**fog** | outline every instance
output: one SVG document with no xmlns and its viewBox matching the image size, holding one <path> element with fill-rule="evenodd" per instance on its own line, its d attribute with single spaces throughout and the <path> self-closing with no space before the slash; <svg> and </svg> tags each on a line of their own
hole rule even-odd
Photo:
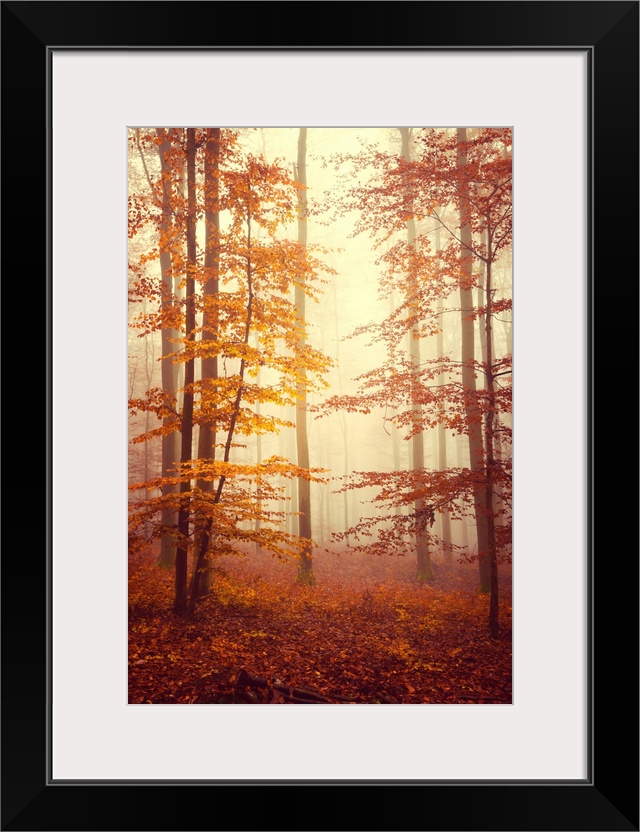
<svg viewBox="0 0 640 832">
<path fill-rule="evenodd" d="M 130 129 L 128 214 L 129 438 L 129 703 L 300 704 L 509 703 L 511 697 L 511 132 L 507 128 L 443 128 L 362 129 L 166 127 Z"/>
<path fill-rule="evenodd" d="M 461 361 L 460 266 L 451 266 L 461 232 L 459 206 L 448 196 L 433 209 L 426 190 L 411 192 L 411 210 L 388 189 L 388 223 L 383 210 L 373 223 L 369 198 L 359 203 L 356 190 L 380 181 L 383 157 L 393 171 L 404 151 L 399 129 L 308 128 L 306 146 L 307 246 L 323 248 L 315 301 L 308 296 L 305 309 L 307 343 L 332 360 L 322 379 L 327 386 L 307 391 L 307 430 L 309 465 L 324 482 L 311 482 L 311 530 L 314 558 L 341 557 L 343 575 L 351 552 L 359 570 L 365 557 L 403 558 L 397 573 L 415 578 L 416 536 L 426 537 L 432 564 L 463 565 L 478 555 L 478 543 L 472 491 L 461 472 L 471 469 L 468 430 L 453 390 L 462 383 L 453 375 Z M 249 510 L 243 515 L 244 500 L 235 492 L 235 535 L 226 535 L 221 557 L 234 549 L 256 564 L 270 555 L 269 539 L 257 540 L 255 532 L 270 527 L 294 536 L 298 533 L 297 477 L 272 477 L 272 499 L 262 497 L 260 479 L 249 474 L 251 467 L 277 457 L 298 463 L 295 427 L 278 425 L 277 421 L 297 422 L 295 404 L 260 401 L 246 404 L 262 417 L 260 430 L 236 429 L 228 461 L 245 467 L 240 486 L 262 509 L 259 521 Z M 511 353 L 511 244 L 505 244 L 492 260 L 492 364 L 504 396 L 494 409 L 495 457 L 503 473 L 494 491 L 496 526 L 505 530 L 498 538 L 498 558 L 510 559 L 510 399 L 507 366 Z M 158 190 L 161 171 L 158 151 L 149 130 L 131 131 L 129 162 L 130 197 L 151 219 L 135 228 L 129 244 L 130 288 L 145 280 L 157 287 L 161 281 Z M 129 306 L 129 398 L 137 403 L 129 418 L 131 441 L 158 429 L 163 417 L 148 392 L 162 389 L 162 320 L 139 328 L 140 315 L 153 316 L 161 306 L 151 292 L 143 299 L 134 289 Z M 163 473 L 162 435 L 150 435 L 147 441 L 130 444 L 129 483 L 140 486 L 130 494 L 131 505 L 147 507 L 134 531 L 156 546 L 163 533 L 160 517 Z M 247 153 L 281 165 L 295 179 L 300 131 L 297 127 L 237 130 L 238 158 Z M 424 271 L 417 265 L 419 286 L 410 304 L 401 256 L 391 259 L 396 245 L 407 246 L 407 234 L 415 233 Z M 477 310 L 473 319 L 477 385 L 482 389 L 483 317 Z M 429 157 L 430 146 L 420 142 L 424 131 L 416 127 L 409 132 L 409 162 Z M 239 375 L 241 357 L 219 353 L 217 373 L 231 380 Z M 256 363 L 252 383 L 265 388 L 278 384 L 276 369 Z M 482 260 L 473 263 L 473 305 L 483 310 Z M 196 227 L 197 259 L 202 265 L 207 245 L 204 211 L 199 210 Z M 293 215 L 274 232 L 276 239 L 298 241 L 298 221 Z M 421 435 L 425 474 L 416 473 L 414 450 L 418 407 Z M 219 293 L 240 291 L 241 278 L 220 273 Z M 185 275 L 174 274 L 176 305 L 185 304 Z M 184 361 L 179 361 L 176 409 L 183 409 Z M 176 180 L 176 202 L 188 192 L 186 169 Z M 380 380 L 367 375 L 386 367 L 389 380 L 387 401 Z M 220 234 L 231 230 L 231 212 L 220 211 Z M 260 351 L 263 334 L 251 329 L 247 343 Z M 197 459 L 200 424 L 194 423 L 191 459 Z M 196 410 L 203 361 L 195 356 Z M 430 276 L 439 267 L 443 275 L 440 297 Z M 430 393 L 449 385 L 447 397 L 439 405 Z M 418 343 L 421 378 L 411 351 L 412 340 Z M 205 174 L 199 161 L 195 181 L 202 188 Z M 482 250 L 482 232 L 474 229 L 474 246 Z M 456 130 L 442 130 L 442 136 L 454 142 Z M 483 425 L 484 410 L 478 405 L 477 425 Z M 202 327 L 202 309 L 196 310 L 196 327 Z M 283 537 L 278 546 L 296 553 Z M 265 231 L 255 227 L 256 246 Z M 433 475 L 447 473 L 446 486 Z M 404 386 L 390 379 L 404 375 Z M 272 416 L 272 430 L 263 429 Z"/>
</svg>

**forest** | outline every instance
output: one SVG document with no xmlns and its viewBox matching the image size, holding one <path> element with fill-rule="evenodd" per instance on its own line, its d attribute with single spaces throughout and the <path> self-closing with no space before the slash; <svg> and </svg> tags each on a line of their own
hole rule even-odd
<svg viewBox="0 0 640 832">
<path fill-rule="evenodd" d="M 512 137 L 510 128 L 303 128 L 141 127 L 128 130 L 128 451 L 129 704 L 509 704 L 512 700 Z"/>
</svg>

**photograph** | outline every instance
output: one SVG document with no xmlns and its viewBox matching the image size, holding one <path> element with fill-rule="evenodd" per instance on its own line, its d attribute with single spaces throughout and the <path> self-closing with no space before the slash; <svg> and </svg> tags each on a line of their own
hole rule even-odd
<svg viewBox="0 0 640 832">
<path fill-rule="evenodd" d="M 12 438 L 41 436 L 20 487 L 21 519 L 31 545 L 4 556 L 2 830 L 430 830 L 445 832 L 638 832 L 638 557 L 627 519 L 638 514 L 634 491 L 621 484 L 628 453 L 629 376 L 636 360 L 638 291 L 638 0 L 472 3 L 427 2 L 286 6 L 269 3 L 2 2 L 4 154 L 4 287 L 29 286 L 29 325 L 15 302 L 5 323 L 19 347 L 43 337 L 40 396 L 23 395 L 18 422 L 5 407 Z"/>
<path fill-rule="evenodd" d="M 512 704 L 512 130 L 509 126 L 347 127 L 164 127 L 128 128 L 128 566 L 129 704 Z"/>
</svg>

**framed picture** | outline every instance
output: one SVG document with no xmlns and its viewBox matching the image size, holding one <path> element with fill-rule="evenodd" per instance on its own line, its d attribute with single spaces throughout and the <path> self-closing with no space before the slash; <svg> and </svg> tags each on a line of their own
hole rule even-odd
<svg viewBox="0 0 640 832">
<path fill-rule="evenodd" d="M 41 300 L 38 331 L 46 330 L 43 393 L 20 421 L 36 410 L 40 432 L 46 397 L 46 454 L 41 444 L 18 491 L 26 546 L 4 556 L 3 829 L 459 829 L 638 830 L 637 657 L 637 542 L 630 546 L 627 513 L 634 517 L 621 467 L 627 448 L 629 368 L 635 350 L 622 335 L 638 328 L 616 319 L 618 299 L 637 308 L 638 2 L 374 3 L 365 8 L 356 4 L 112 3 L 2 3 L 5 131 L 5 274 L 34 274 L 32 296 Z M 122 405 L 126 383 L 126 128 L 219 124 L 247 126 L 507 125 L 514 130 L 514 331 L 515 387 L 513 704 L 318 707 L 313 709 L 137 707 L 126 699 L 126 419 Z M 34 546 L 29 534 L 35 513 L 48 517 L 41 546 Z M 43 242 L 39 247 L 13 245 L 28 228 Z M 28 343 L 29 328 L 17 312 L 16 344 Z M 305 24 L 285 35 L 290 17 Z M 621 448 L 608 435 L 614 418 Z M 605 440 L 594 447 L 596 426 Z"/>
</svg>

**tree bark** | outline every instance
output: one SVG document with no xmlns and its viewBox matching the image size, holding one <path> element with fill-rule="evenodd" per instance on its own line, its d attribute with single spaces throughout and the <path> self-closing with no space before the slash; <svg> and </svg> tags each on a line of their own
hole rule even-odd
<svg viewBox="0 0 640 832">
<path fill-rule="evenodd" d="M 171 191 L 172 185 L 171 142 L 166 130 L 158 127 L 156 134 L 161 143 L 158 148 L 161 166 L 162 196 L 161 218 L 160 223 L 160 260 L 162 297 L 161 302 L 163 310 L 167 310 L 174 304 L 174 280 L 171 248 L 172 226 Z M 169 400 L 177 407 L 178 364 L 174 362 L 172 357 L 176 352 L 179 333 L 175 328 L 163 326 L 161 330 L 161 349 L 162 353 L 161 372 L 162 388 Z M 175 564 L 176 548 L 175 530 L 177 519 L 175 508 L 164 507 L 161 512 L 162 532 L 159 565 L 164 568 L 173 568 Z M 180 434 L 177 429 L 162 436 L 162 478 L 170 477 L 180 457 Z M 167 498 L 177 490 L 174 484 L 163 484 L 162 489 L 162 498 Z M 163 417 L 163 426 L 167 428 L 178 420 L 174 414 Z"/>
<path fill-rule="evenodd" d="M 299 534 L 298 519 L 298 485 L 297 480 L 289 479 L 287 488 L 289 499 L 284 501 L 283 508 L 285 512 L 285 526 L 290 533 L 297 536 Z M 286 436 L 287 447 L 281 452 L 283 456 L 287 456 L 291 459 L 297 459 L 296 428 L 288 428 Z M 292 409 L 290 421 L 296 423 L 297 415 L 297 411 L 295 407 Z"/>
<path fill-rule="evenodd" d="M 204 533 L 202 537 L 194 559 L 193 573 L 189 589 L 188 612 L 191 617 L 194 613 L 197 600 L 200 596 L 200 581 L 203 570 L 203 565 L 209 546 L 213 522 L 213 513 L 206 522 Z M 247 228 L 247 243 L 246 266 L 247 292 L 248 297 L 243 342 L 244 346 L 248 346 L 253 317 L 253 304 L 254 300 L 253 285 L 253 273 L 250 199 L 248 199 L 246 216 Z M 244 379 L 246 368 L 246 358 L 244 355 L 240 361 L 239 380 L 224 448 L 223 457 L 223 463 L 229 463 L 231 449 L 244 391 Z M 212 508 L 220 502 L 226 478 L 224 474 L 219 477 L 212 502 Z"/>
<path fill-rule="evenodd" d="M 412 439 L 412 466 L 414 471 L 424 471 L 424 434 L 422 430 L 422 408 L 418 394 L 420 366 L 420 340 L 419 327 L 417 323 L 412 326 L 410 336 L 410 356 L 413 369 L 412 392 L 412 403 L 413 425 L 417 430 Z M 414 501 L 414 511 L 416 519 L 416 528 L 415 537 L 417 561 L 417 581 L 433 583 L 434 577 L 430 559 L 427 525 L 422 519 L 426 517 L 427 505 L 424 497 Z M 416 246 L 416 236 L 415 221 L 412 215 L 413 203 L 410 193 L 405 188 L 405 198 L 409 205 L 409 217 L 406 222 L 408 244 L 413 250 Z M 407 163 L 411 160 L 409 143 L 410 133 L 409 128 L 399 128 L 402 140 L 402 156 Z M 412 275 L 413 283 L 410 290 L 412 296 L 409 300 L 414 305 L 417 294 L 416 275 Z"/>
<path fill-rule="evenodd" d="M 482 245 L 489 262 L 481 261 L 479 277 L 478 298 L 478 307 L 488 307 L 488 292 L 487 288 L 488 272 L 492 266 L 492 255 L 488 243 L 488 232 L 486 228 L 482 235 Z M 482 363 L 485 368 L 490 368 L 487 349 L 487 334 L 486 317 L 485 315 L 479 328 Z M 499 463 L 501 459 L 499 442 L 496 436 L 496 429 L 498 425 L 498 414 L 494 412 L 494 417 L 492 429 L 494 440 L 493 446 L 494 460 Z M 496 516 L 497 510 L 501 504 L 500 496 L 501 489 L 494 487 L 492 502 L 492 512 L 494 520 L 494 526 L 500 524 Z M 491 341 L 490 347 L 491 363 L 495 360 L 495 341 L 493 329 L 493 320 L 489 319 L 489 325 Z M 488 390 L 488 378 L 485 374 L 485 386 Z M 488 450 L 485 442 L 485 453 L 488 459 Z"/>
<path fill-rule="evenodd" d="M 461 278 L 460 284 L 462 382 L 464 393 L 464 405 L 470 455 L 470 467 L 477 480 L 473 485 L 474 504 L 478 544 L 479 576 L 478 592 L 484 594 L 490 591 L 489 547 L 484 487 L 482 482 L 485 470 L 481 420 L 476 393 L 474 336 L 473 299 L 471 207 L 469 201 L 469 190 L 466 178 L 467 154 L 467 128 L 457 128 L 457 167 L 459 176 L 460 198 Z"/>
<path fill-rule="evenodd" d="M 146 389 L 150 390 L 153 385 L 155 354 L 155 342 L 152 336 L 148 334 L 144 338 L 144 353 L 145 381 Z M 148 484 L 151 474 L 150 466 L 152 446 L 150 446 L 150 441 L 147 437 L 143 445 L 143 473 L 145 484 L 145 500 L 149 500 L 150 496 L 150 491 Z M 148 436 L 151 424 L 151 413 L 146 409 L 144 421 L 144 433 Z M 150 540 L 152 528 L 151 524 L 148 520 L 145 524 L 145 539 Z M 146 298 L 143 303 L 143 313 L 146 314 L 147 310 Z"/>
<path fill-rule="evenodd" d="M 195 171 L 196 151 L 195 128 L 187 128 L 187 257 L 185 331 L 185 348 L 190 350 L 190 342 L 194 341 L 195 320 L 196 225 L 196 214 Z M 180 506 L 178 516 L 178 537 L 176 557 L 174 613 L 184 616 L 187 612 L 187 580 L 189 536 L 191 479 L 185 477 L 180 484 Z M 185 466 L 192 457 L 194 360 L 192 355 L 185 361 L 184 389 L 182 419 L 181 465 Z"/>
<path fill-rule="evenodd" d="M 255 520 L 254 529 L 257 536 L 260 532 L 261 524 L 260 516 L 262 509 L 262 493 L 260 476 L 256 476 L 256 503 L 258 515 Z M 256 438 L 256 462 L 259 466 L 262 461 L 262 434 L 258 432 Z M 261 414 L 261 404 L 259 400 L 256 403 L 256 413 L 259 418 Z M 256 382 L 259 387 L 261 383 L 261 370 L 259 367 Z M 258 335 L 256 331 L 255 336 L 255 347 L 257 351 L 259 347 Z M 256 554 L 260 552 L 260 545 L 257 539 L 255 545 Z"/>
<path fill-rule="evenodd" d="M 340 369 L 340 348 L 339 350 L 340 338 L 338 316 L 339 310 L 337 298 L 337 289 L 335 279 L 333 285 L 334 307 L 335 334 L 336 344 L 335 356 L 338 379 L 338 394 L 342 395 L 343 390 L 341 370 Z M 342 409 L 338 413 L 338 419 L 340 426 L 343 439 L 344 463 L 344 482 L 346 482 L 350 472 L 349 461 L 349 440 L 346 414 Z M 349 527 L 349 516 L 348 493 L 345 489 L 343 496 L 344 528 L 346 534 L 345 541 L 348 546 L 350 543 L 350 538 L 348 533 Z"/>
<path fill-rule="evenodd" d="M 301 556 L 297 580 L 311 586 L 315 581 L 313 570 L 311 528 L 310 483 L 308 479 L 298 478 L 298 535 L 305 541 Z M 306 370 L 301 370 L 297 390 L 296 429 L 297 463 L 301 468 L 309 469 L 309 453 L 307 431 L 307 405 Z M 295 303 L 298 328 L 297 351 L 303 350 L 306 344 L 305 326 L 306 322 L 306 297 L 304 284 L 295 286 Z M 306 191 L 301 189 L 298 198 L 298 241 L 304 248 L 307 243 L 307 206 Z M 306 188 L 306 150 L 307 128 L 300 128 L 298 142 L 297 181 Z"/>
<path fill-rule="evenodd" d="M 453 562 L 453 556 L 451 544 L 451 521 L 449 511 L 445 506 L 440 514 L 441 522 L 441 533 L 443 544 L 445 561 L 449 563 Z M 437 430 L 438 464 L 439 471 L 447 470 L 447 437 L 444 425 L 440 420 Z M 444 312 L 443 301 L 439 297 L 437 305 L 439 324 L 436 340 L 437 357 L 444 358 Z M 435 244 L 436 252 L 440 252 L 440 227 L 437 227 L 435 233 Z M 445 385 L 446 375 L 442 369 L 438 375 L 437 383 L 441 386 Z"/>
<path fill-rule="evenodd" d="M 456 459 L 458 468 L 463 468 L 466 461 L 464 458 L 464 449 L 468 450 L 468 441 L 463 446 L 464 437 L 459 435 L 455 438 Z M 470 546 L 469 535 L 469 530 L 467 524 L 466 517 L 462 516 L 460 520 L 460 528 L 461 544 L 464 550 L 468 551 Z M 464 502 L 459 499 L 459 505 L 461 510 L 464 509 Z"/>
<path fill-rule="evenodd" d="M 203 288 L 203 320 L 201 342 L 215 342 L 218 337 L 218 317 L 216 304 L 219 287 L 219 187 L 218 178 L 221 132 L 220 128 L 208 128 L 206 132 L 204 166 L 205 250 L 204 262 L 205 276 Z M 207 394 L 215 392 L 211 385 L 218 377 L 218 359 L 215 355 L 203 357 L 201 363 L 201 419 L 198 442 L 198 459 L 215 461 L 216 424 L 207 406 Z M 199 584 L 199 591 L 203 595 L 209 591 L 212 581 L 212 565 L 210 557 L 205 557 Z M 211 479 L 198 481 L 198 485 L 202 491 L 212 492 L 214 484 Z M 202 541 L 203 530 L 200 530 L 195 539 L 195 551 L 199 551 Z"/>
<path fill-rule="evenodd" d="M 392 451 L 394 471 L 399 471 L 401 463 L 400 458 L 400 444 L 398 427 L 393 419 L 391 422 L 391 429 Z M 396 307 L 394 294 L 392 286 L 390 296 L 390 314 L 394 312 Z M 396 504 L 394 507 L 394 513 L 397 517 L 403 512 L 400 505 Z"/>
<path fill-rule="evenodd" d="M 493 370 L 492 327 L 491 245 L 491 227 L 487 231 L 486 295 L 486 310 L 484 318 L 485 326 L 487 358 L 485 368 L 486 380 L 488 395 L 488 408 L 485 417 L 484 431 L 485 439 L 486 461 L 485 504 L 487 521 L 488 551 L 490 575 L 490 605 L 489 626 L 492 637 L 497 638 L 499 634 L 498 605 L 498 579 L 497 556 L 495 537 L 495 518 L 493 502 L 494 472 L 495 461 L 494 454 L 494 428 L 495 394 Z"/>
</svg>

